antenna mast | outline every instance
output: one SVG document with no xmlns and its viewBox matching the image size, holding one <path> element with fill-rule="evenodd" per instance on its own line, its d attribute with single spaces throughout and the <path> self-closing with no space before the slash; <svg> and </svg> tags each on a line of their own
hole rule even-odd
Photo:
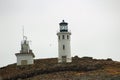
<svg viewBox="0 0 120 80">
<path fill-rule="evenodd" d="M 21 27 L 23 27 L 22 31 L 23 31 L 22 35 L 23 37 L 23 41 L 24 39 L 24 25 Z"/>
</svg>

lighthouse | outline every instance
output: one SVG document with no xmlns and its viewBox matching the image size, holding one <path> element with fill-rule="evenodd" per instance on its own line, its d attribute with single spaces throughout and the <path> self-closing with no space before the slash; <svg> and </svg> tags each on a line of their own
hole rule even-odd
<svg viewBox="0 0 120 80">
<path fill-rule="evenodd" d="M 17 53 L 15 54 L 17 58 L 17 65 L 27 65 L 34 64 L 34 59 L 33 58 L 35 57 L 34 54 L 30 48 L 29 43 L 29 41 L 28 41 L 26 36 L 23 36 L 23 40 L 21 42 L 21 48 L 20 53 Z"/>
<path fill-rule="evenodd" d="M 71 47 L 70 42 L 71 36 L 70 38 L 71 33 L 72 32 L 68 31 L 68 23 L 63 20 L 60 24 L 59 22 L 59 28 L 60 26 L 59 31 L 57 34 L 58 38 L 58 63 L 63 63 L 72 62 L 71 53 Z"/>
</svg>

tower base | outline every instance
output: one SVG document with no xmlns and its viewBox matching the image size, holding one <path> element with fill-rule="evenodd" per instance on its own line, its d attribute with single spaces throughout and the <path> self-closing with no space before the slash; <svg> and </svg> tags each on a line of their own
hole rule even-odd
<svg viewBox="0 0 120 80">
<path fill-rule="evenodd" d="M 68 63 L 72 62 L 72 59 L 70 58 L 58 58 L 58 63 Z"/>
</svg>

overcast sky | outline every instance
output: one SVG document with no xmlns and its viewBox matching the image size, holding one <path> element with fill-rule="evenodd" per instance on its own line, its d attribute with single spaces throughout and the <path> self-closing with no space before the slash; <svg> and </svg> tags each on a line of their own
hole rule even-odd
<svg viewBox="0 0 120 80">
<path fill-rule="evenodd" d="M 0 0 L 0 67 L 8 65 L 16 62 L 16 58 L 15 53 L 19 52 L 21 47 L 20 45 L 22 38 L 22 27 L 24 24 L 25 34 L 31 42 L 30 44 L 31 48 L 36 56 L 35 59 L 42 58 L 46 58 L 57 57 L 58 55 L 58 47 L 57 36 L 56 34 L 59 29 L 59 24 L 63 19 L 70 24 L 68 24 L 69 31 L 70 29 L 72 34 L 71 37 L 71 52 L 72 56 L 78 55 L 80 57 L 86 56 L 90 56 L 99 59 L 103 59 L 112 58 L 113 60 L 120 61 L 120 0 Z"/>
</svg>

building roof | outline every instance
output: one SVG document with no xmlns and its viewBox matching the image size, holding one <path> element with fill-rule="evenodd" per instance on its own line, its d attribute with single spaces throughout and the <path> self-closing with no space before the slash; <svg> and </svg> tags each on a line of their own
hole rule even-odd
<svg viewBox="0 0 120 80">
<path fill-rule="evenodd" d="M 59 23 L 60 26 L 64 25 L 68 25 L 68 23 L 63 20 L 61 21 L 63 22 Z"/>
<path fill-rule="evenodd" d="M 27 55 L 25 54 L 29 55 L 33 55 L 31 56 L 35 57 L 34 53 L 33 53 L 31 49 L 28 53 L 17 53 L 15 54 L 16 56 L 21 55 L 25 55 L 23 54 Z"/>
</svg>

